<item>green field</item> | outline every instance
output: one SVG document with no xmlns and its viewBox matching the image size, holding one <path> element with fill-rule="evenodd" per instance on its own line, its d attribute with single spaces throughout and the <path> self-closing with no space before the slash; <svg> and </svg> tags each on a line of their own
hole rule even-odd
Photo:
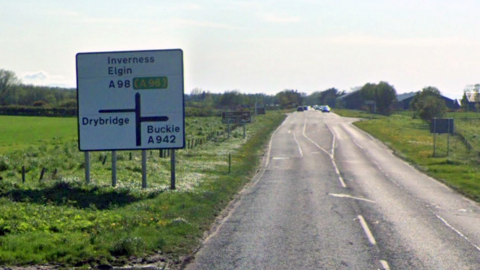
<svg viewBox="0 0 480 270">
<path fill-rule="evenodd" d="M 122 266 L 132 264 L 137 255 L 155 261 L 160 267 L 168 263 L 170 267 L 178 266 L 182 260 L 197 248 L 203 236 L 218 215 L 255 172 L 271 133 L 286 116 L 281 113 L 271 113 L 256 118 L 252 124 L 247 125 L 247 138 L 243 140 L 243 129 L 235 129 L 228 139 L 219 118 L 191 118 L 186 120 L 188 149 L 177 151 L 176 158 L 177 190 L 170 190 L 170 159 L 160 157 L 159 151 L 148 151 L 148 189 L 141 189 L 141 151 L 122 151 L 118 153 L 117 172 L 118 184 L 115 188 L 111 186 L 110 152 L 95 152 L 91 154 L 91 184 L 86 184 L 84 180 L 84 156 L 77 148 L 75 119 L 66 119 L 64 129 L 69 125 L 74 129 L 61 138 L 56 134 L 46 133 L 42 138 L 32 124 L 28 132 L 35 135 L 35 141 L 28 145 L 28 138 L 20 143 L 5 135 L 4 153 L 0 153 L 0 251 L 0 266 L 18 266 L 49 263 L 67 267 L 96 267 L 100 265 Z M 42 130 L 57 130 L 64 119 L 30 118 Z M 26 167 L 26 180 L 22 181 L 22 167 Z M 1 120 L 16 123 L 17 117 Z M 228 160 L 231 153 L 232 157 L 230 173 Z M 43 168 L 46 172 L 40 181 L 40 176 Z"/>
<path fill-rule="evenodd" d="M 77 122 L 76 118 L 35 117 L 15 116 L 0 116 L 0 154 L 6 153 L 15 150 L 24 149 L 34 145 L 40 145 L 55 138 L 56 139 L 67 141 L 77 139 Z"/>
</svg>

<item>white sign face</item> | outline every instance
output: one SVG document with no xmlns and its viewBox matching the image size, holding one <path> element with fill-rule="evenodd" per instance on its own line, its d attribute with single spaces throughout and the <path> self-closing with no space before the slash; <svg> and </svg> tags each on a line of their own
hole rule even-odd
<svg viewBox="0 0 480 270">
<path fill-rule="evenodd" d="M 84 53 L 76 54 L 78 109 L 78 121 L 79 147 L 81 151 L 112 150 L 157 149 L 173 149 L 184 148 L 185 142 L 183 65 L 183 50 L 169 50 Z"/>
</svg>

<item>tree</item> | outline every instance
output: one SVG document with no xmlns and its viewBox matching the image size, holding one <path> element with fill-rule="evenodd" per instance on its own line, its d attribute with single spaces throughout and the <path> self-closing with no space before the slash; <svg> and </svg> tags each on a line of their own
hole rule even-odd
<svg viewBox="0 0 480 270">
<path fill-rule="evenodd" d="M 461 105 L 463 108 L 465 112 L 467 112 L 469 108 L 469 102 L 465 91 L 464 94 L 461 100 Z"/>
<path fill-rule="evenodd" d="M 388 115 L 392 112 L 391 111 L 390 107 L 392 103 L 396 101 L 396 91 L 394 87 L 386 82 L 381 82 L 377 85 L 376 89 L 377 88 L 375 92 L 376 96 L 375 95 L 375 100 L 378 110 L 380 114 Z"/>
<path fill-rule="evenodd" d="M 429 121 L 435 117 L 443 117 L 446 112 L 446 106 L 445 101 L 441 98 L 441 94 L 439 90 L 435 87 L 430 86 L 422 89 L 422 91 L 417 93 L 414 97 L 411 102 L 411 107 L 418 115 L 422 120 Z"/>
<path fill-rule="evenodd" d="M 2 69 L 0 69 L 0 105 L 6 105 L 10 95 L 12 95 L 14 87 L 21 83 L 21 82 L 16 76 L 14 72 Z"/>
<path fill-rule="evenodd" d="M 341 96 L 345 94 L 345 91 L 340 91 L 335 88 L 329 88 L 329 89 L 322 91 L 321 94 L 320 98 L 319 103 L 323 105 L 327 105 L 330 107 L 335 108 L 336 106 L 336 99 Z"/>
<path fill-rule="evenodd" d="M 283 91 L 276 94 L 275 98 L 276 98 L 278 103 L 281 107 L 286 108 L 293 108 L 291 107 L 302 105 L 302 93 L 298 92 L 298 90 L 293 90 L 287 89 Z"/>
<path fill-rule="evenodd" d="M 226 91 L 222 96 L 220 100 L 220 104 L 219 105 L 223 107 L 232 107 L 237 106 L 242 104 L 243 100 L 242 95 L 239 91 L 235 90 L 231 91 Z"/>
<path fill-rule="evenodd" d="M 378 112 L 384 115 L 388 115 L 392 112 L 390 110 L 390 106 L 396 99 L 396 91 L 394 87 L 386 82 L 382 81 L 377 84 L 368 83 L 363 86 L 360 91 L 360 96 L 365 100 L 374 101 Z"/>
</svg>

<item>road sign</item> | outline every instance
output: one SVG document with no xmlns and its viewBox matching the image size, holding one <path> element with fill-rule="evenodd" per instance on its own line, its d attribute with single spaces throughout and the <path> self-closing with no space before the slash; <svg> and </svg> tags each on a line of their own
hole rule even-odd
<svg viewBox="0 0 480 270">
<path fill-rule="evenodd" d="M 236 123 L 240 124 L 251 123 L 251 116 L 250 112 L 223 112 L 222 115 L 222 123 L 226 124 L 231 123 Z"/>
<path fill-rule="evenodd" d="M 77 82 L 79 149 L 83 151 L 125 150 L 146 149 L 173 149 L 184 148 L 185 142 L 183 63 L 183 53 L 181 49 L 169 50 L 106 52 L 80 53 L 76 55 Z"/>
<path fill-rule="evenodd" d="M 454 127 L 454 119 L 449 118 L 445 119 L 441 119 L 433 118 L 430 123 L 430 132 L 432 133 L 441 134 L 445 134 L 445 133 L 449 134 L 453 134 L 455 130 Z"/>
<path fill-rule="evenodd" d="M 256 109 L 256 113 L 259 114 L 266 114 L 266 111 L 264 107 L 259 107 Z"/>
</svg>

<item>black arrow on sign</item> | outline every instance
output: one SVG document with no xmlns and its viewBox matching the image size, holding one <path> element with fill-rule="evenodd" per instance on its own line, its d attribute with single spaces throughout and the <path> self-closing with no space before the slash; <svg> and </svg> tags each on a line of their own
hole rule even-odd
<svg viewBox="0 0 480 270">
<path fill-rule="evenodd" d="M 141 146 L 141 123 L 144 122 L 164 122 L 169 120 L 170 119 L 166 116 L 162 116 L 142 117 L 141 114 L 141 98 L 140 93 L 136 93 L 135 96 L 135 108 L 133 109 L 111 109 L 99 110 L 99 113 L 127 113 L 134 112 L 135 114 L 136 136 L 136 146 Z"/>
</svg>

